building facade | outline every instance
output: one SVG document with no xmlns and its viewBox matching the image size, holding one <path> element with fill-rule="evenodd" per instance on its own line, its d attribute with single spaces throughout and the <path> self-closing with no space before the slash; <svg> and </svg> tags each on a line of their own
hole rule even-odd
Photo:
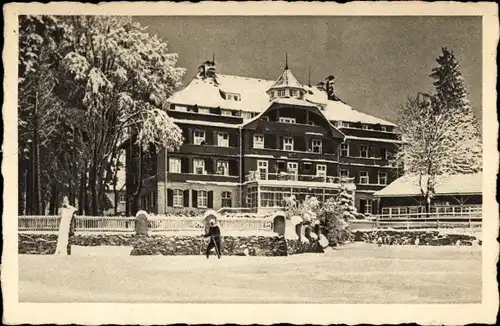
<svg viewBox="0 0 500 326">
<path fill-rule="evenodd" d="M 381 189 L 397 177 L 397 170 L 388 163 L 399 141 L 394 124 L 352 109 L 336 96 L 333 75 L 316 86 L 304 85 L 299 82 L 287 65 L 276 81 L 219 74 L 215 71 L 215 63 L 208 61 L 201 65 L 197 76 L 183 89 L 169 99 L 168 114 L 183 131 L 184 143 L 178 152 L 140 153 L 132 142 L 127 144 L 127 198 L 137 198 L 127 205 L 127 213 L 134 213 L 139 207 L 158 214 L 183 210 L 234 208 L 243 207 L 259 213 L 280 209 L 284 196 L 294 195 L 300 200 L 311 194 L 323 201 L 338 193 L 342 182 L 356 188 L 355 203 L 361 213 L 376 214 L 376 205 L 372 204 L 374 192 Z"/>
</svg>

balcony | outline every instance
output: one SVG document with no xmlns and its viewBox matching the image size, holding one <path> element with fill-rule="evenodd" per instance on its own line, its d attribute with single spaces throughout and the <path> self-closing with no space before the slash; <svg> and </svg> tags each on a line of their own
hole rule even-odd
<svg viewBox="0 0 500 326">
<path fill-rule="evenodd" d="M 354 186 L 354 178 L 331 176 L 305 175 L 301 175 L 297 174 L 280 172 L 281 173 L 268 173 L 256 171 L 251 171 L 245 178 L 245 182 L 258 182 L 259 184 L 268 185 L 293 184 L 297 185 L 321 187 L 335 188 L 339 188 L 341 184 L 349 184 Z"/>
<path fill-rule="evenodd" d="M 180 149 L 178 153 L 187 154 L 204 154 L 212 156 L 228 156 L 237 157 L 239 154 L 239 147 L 227 147 L 212 145 L 203 145 L 187 144 L 183 144 Z"/>
<path fill-rule="evenodd" d="M 238 182 L 240 177 L 231 175 L 211 174 L 205 174 L 183 173 L 168 173 L 168 182 L 183 182 L 190 181 L 213 182 Z"/>
</svg>

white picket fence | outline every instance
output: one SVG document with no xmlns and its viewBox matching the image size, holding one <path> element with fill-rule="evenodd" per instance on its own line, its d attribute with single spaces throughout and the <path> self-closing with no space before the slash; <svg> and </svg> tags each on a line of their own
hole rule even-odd
<svg viewBox="0 0 500 326">
<path fill-rule="evenodd" d="M 77 216 L 75 222 L 75 232 L 134 232 L 136 220 L 134 217 L 87 216 Z M 153 216 L 148 221 L 148 229 L 152 232 L 158 232 L 188 230 L 198 230 L 202 231 L 204 227 L 204 223 L 201 218 L 191 217 L 176 218 Z M 264 218 L 234 218 L 224 217 L 218 219 L 218 223 L 223 230 L 238 230 L 245 231 L 249 230 L 264 231 L 272 231 L 273 227 L 273 223 L 272 219 Z M 19 216 L 18 221 L 18 231 L 58 231 L 60 220 L 60 216 Z"/>
</svg>

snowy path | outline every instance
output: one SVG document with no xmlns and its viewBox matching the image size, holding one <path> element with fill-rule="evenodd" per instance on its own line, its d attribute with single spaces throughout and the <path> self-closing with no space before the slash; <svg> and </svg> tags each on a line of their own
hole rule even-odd
<svg viewBox="0 0 500 326">
<path fill-rule="evenodd" d="M 418 303 L 477 302 L 481 301 L 481 257 L 479 248 L 431 247 L 379 247 L 363 244 L 357 244 L 326 254 L 308 254 L 285 257 L 224 257 L 220 260 L 198 256 L 87 257 L 81 256 L 64 257 L 19 255 L 20 301 L 39 302 L 138 302 L 265 303 Z"/>
</svg>

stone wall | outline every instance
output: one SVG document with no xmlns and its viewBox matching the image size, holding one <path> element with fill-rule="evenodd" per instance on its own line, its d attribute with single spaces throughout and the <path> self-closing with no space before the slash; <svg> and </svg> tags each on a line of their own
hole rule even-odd
<svg viewBox="0 0 500 326">
<path fill-rule="evenodd" d="M 480 246 L 482 244 L 481 240 L 473 235 L 454 233 L 444 233 L 437 230 L 414 230 L 410 231 L 404 230 L 357 230 L 353 232 L 354 234 L 354 241 L 358 242 L 377 243 L 380 236 L 382 239 L 382 243 L 388 245 L 407 245 L 414 244 L 417 237 L 419 238 L 419 245 L 437 246 L 452 245 L 456 245 L 457 241 L 460 240 L 460 245 L 470 246 L 475 239 Z"/>
<path fill-rule="evenodd" d="M 159 235 L 139 236 L 131 234 L 76 234 L 69 239 L 70 245 L 85 246 L 133 246 L 132 255 L 200 255 L 200 245 L 203 253 L 206 248 L 206 242 L 202 244 L 200 236 L 172 235 Z M 222 238 L 222 255 L 244 255 L 245 249 L 248 249 L 248 254 L 252 256 L 280 256 L 308 252 L 318 252 L 315 245 L 305 245 L 296 240 L 285 240 L 283 236 L 227 236 Z M 18 254 L 54 254 L 57 243 L 57 234 L 37 233 L 19 233 Z"/>
</svg>

